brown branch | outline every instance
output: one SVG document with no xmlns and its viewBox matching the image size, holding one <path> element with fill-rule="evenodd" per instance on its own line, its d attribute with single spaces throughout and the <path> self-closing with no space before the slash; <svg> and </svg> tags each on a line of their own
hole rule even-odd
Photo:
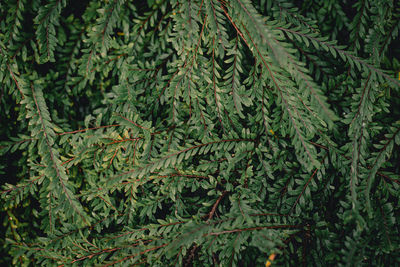
<svg viewBox="0 0 400 267">
<path fill-rule="evenodd" d="M 83 132 L 90 130 L 100 129 L 102 128 L 117 127 L 122 125 L 116 124 L 112 125 L 107 125 L 103 126 L 95 127 L 84 129 L 78 130 L 67 132 L 60 133 L 56 133 L 56 135 L 60 135 L 59 136 L 67 134 L 71 134 Z"/>
<path fill-rule="evenodd" d="M 127 118 L 122 116 L 123 115 L 118 114 L 116 115 L 127 121 L 142 129 L 149 130 L 147 131 L 151 130 L 138 124 Z"/>
<path fill-rule="evenodd" d="M 229 230 L 218 232 L 213 232 L 208 234 L 204 234 L 204 236 L 218 236 L 218 235 L 234 233 L 246 231 L 250 231 L 266 229 L 298 229 L 302 227 L 302 225 L 273 225 L 269 226 L 263 226 L 246 228 Z"/>
<path fill-rule="evenodd" d="M 215 212 L 217 207 L 222 199 L 228 192 L 229 191 L 223 191 L 221 195 L 218 198 L 214 204 L 208 216 L 208 218 L 207 222 L 209 222 L 212 218 Z"/>
<path fill-rule="evenodd" d="M 303 188 L 302 192 L 300 193 L 292 207 L 289 213 L 290 214 L 292 213 L 298 202 L 300 198 L 304 192 L 307 187 L 309 183 L 313 178 L 316 173 L 317 173 L 318 169 L 315 169 L 313 173 L 308 180 Z"/>
<path fill-rule="evenodd" d="M 110 263 L 101 266 L 106 267 L 117 264 L 118 263 L 125 261 L 129 259 L 134 258 L 139 255 L 142 255 L 148 252 L 156 250 L 163 247 L 167 246 L 170 243 L 167 243 L 165 244 L 151 248 L 145 250 L 140 252 L 133 255 L 127 256 L 119 260 L 114 261 Z"/>
</svg>

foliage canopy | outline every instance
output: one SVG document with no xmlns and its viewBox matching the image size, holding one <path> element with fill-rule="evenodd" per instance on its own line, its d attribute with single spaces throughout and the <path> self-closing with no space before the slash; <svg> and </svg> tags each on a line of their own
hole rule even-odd
<svg viewBox="0 0 400 267">
<path fill-rule="evenodd" d="M 290 266 L 304 265 L 317 266 L 353 265 L 358 266 L 391 266 L 400 260 L 400 190 L 400 84 L 397 78 L 400 64 L 396 57 L 399 53 L 400 2 L 391 0 L 338 1 L 242 0 L 151 0 L 143 1 L 103 0 L 80 1 L 80 8 L 71 0 L 11 0 L 0 2 L 0 138 L 1 211 L 3 215 L 0 263 L 24 266 L 111 266 L 237 266 L 263 266 L 270 255 L 277 255 L 272 264 Z"/>
</svg>

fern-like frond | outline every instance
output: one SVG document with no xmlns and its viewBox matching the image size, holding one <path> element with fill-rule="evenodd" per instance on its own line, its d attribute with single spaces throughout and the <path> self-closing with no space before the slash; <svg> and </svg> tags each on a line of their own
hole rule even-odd
<svg viewBox="0 0 400 267">
<path fill-rule="evenodd" d="M 66 0 L 54 0 L 39 9 L 38 14 L 35 19 L 35 23 L 37 24 L 36 34 L 36 38 L 39 44 L 40 57 L 40 61 L 44 62 L 48 61 L 53 62 L 55 61 L 54 54 L 58 41 L 56 37 L 56 27 L 59 26 L 59 22 L 61 11 L 66 5 Z"/>
</svg>

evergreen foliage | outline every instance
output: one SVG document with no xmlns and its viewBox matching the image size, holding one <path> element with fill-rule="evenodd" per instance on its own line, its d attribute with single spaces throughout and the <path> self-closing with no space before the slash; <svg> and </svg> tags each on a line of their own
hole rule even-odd
<svg viewBox="0 0 400 267">
<path fill-rule="evenodd" d="M 114 0 L 73 2 L 64 0 L 9 0 L 0 2 L 0 156 L 2 233 L 0 264 L 28 266 L 264 266 L 268 260 L 277 266 L 393 266 L 400 261 L 400 93 L 399 60 L 400 2 L 391 0 L 338 1 L 242 0 L 156 0 L 138 1 Z"/>
</svg>

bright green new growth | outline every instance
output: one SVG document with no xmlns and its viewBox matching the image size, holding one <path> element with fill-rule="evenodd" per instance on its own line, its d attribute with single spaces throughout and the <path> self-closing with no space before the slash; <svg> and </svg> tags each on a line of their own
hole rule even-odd
<svg viewBox="0 0 400 267">
<path fill-rule="evenodd" d="M 3 214 L 0 264 L 33 266 L 264 266 L 270 254 L 277 254 L 273 266 L 391 266 L 400 261 L 399 205 L 400 165 L 400 106 L 399 55 L 400 6 L 397 1 L 355 1 L 353 6 L 342 1 L 212 0 L 82 1 L 79 8 L 72 1 L 61 0 L 41 1 L 12 0 L 0 2 L 0 148 L 1 202 Z"/>
</svg>

